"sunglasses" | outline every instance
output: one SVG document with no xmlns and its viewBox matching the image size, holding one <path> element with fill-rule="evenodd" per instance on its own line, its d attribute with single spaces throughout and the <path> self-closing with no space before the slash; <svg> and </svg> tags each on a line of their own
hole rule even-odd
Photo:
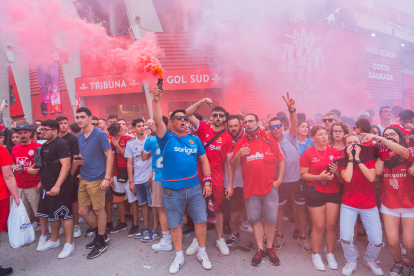
<svg viewBox="0 0 414 276">
<path fill-rule="evenodd" d="M 330 118 L 328 119 L 323 119 L 324 124 L 325 123 L 329 121 L 329 122 L 333 122 L 334 119 Z"/>
<path fill-rule="evenodd" d="M 100 123 L 93 123 L 91 124 L 97 127 L 99 124 Z"/>
<path fill-rule="evenodd" d="M 188 117 L 186 116 L 175 116 L 173 120 L 176 119 L 180 121 L 182 120 L 187 121 L 188 121 Z"/>
<path fill-rule="evenodd" d="M 149 125 L 154 125 L 156 123 L 150 122 L 146 123 Z"/>
<path fill-rule="evenodd" d="M 213 116 L 211 117 L 218 118 L 216 117 L 224 118 L 225 116 L 225 114 L 219 113 L 215 113 L 211 115 Z"/>
<path fill-rule="evenodd" d="M 276 129 L 275 128 L 279 129 L 283 126 L 281 124 L 277 124 L 277 125 L 270 126 L 269 128 L 272 130 Z"/>
<path fill-rule="evenodd" d="M 146 127 L 145 130 L 152 130 L 150 128 Z"/>
</svg>

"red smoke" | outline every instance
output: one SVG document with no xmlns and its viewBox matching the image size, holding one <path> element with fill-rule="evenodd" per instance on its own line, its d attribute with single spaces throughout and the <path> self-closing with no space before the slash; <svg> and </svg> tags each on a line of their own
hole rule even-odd
<svg viewBox="0 0 414 276">
<path fill-rule="evenodd" d="M 92 42 L 87 54 L 91 60 L 99 59 L 105 61 L 101 64 L 108 74 L 118 72 L 120 67 L 125 68 L 128 78 L 143 80 L 149 72 L 154 73 L 156 68 L 162 68 L 155 56 L 162 55 L 162 51 L 157 47 L 155 36 L 150 34 L 138 40 L 133 44 L 128 40 L 117 37 L 109 37 L 103 27 L 97 24 L 91 24 L 79 18 L 72 3 L 55 0 L 41 0 L 37 1 L 27 0 L 3 0 L 0 12 L 0 25 L 6 44 L 12 45 L 16 54 L 16 60 L 20 66 L 28 66 L 23 56 L 33 65 L 51 62 L 48 51 L 56 48 L 53 42 L 54 37 L 61 35 L 61 39 L 63 48 L 58 50 L 69 52 L 69 57 L 73 51 L 77 49 L 79 41 L 88 40 Z"/>
</svg>

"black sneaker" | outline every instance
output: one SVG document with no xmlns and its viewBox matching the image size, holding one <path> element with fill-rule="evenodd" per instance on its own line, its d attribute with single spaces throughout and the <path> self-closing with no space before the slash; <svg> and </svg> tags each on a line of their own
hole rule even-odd
<svg viewBox="0 0 414 276">
<path fill-rule="evenodd" d="M 0 276 L 5 276 L 9 275 L 13 273 L 13 269 L 11 267 L 5 268 L 4 269 L 1 265 L 0 267 Z"/>
<path fill-rule="evenodd" d="M 112 229 L 113 231 L 113 223 L 111 222 L 107 222 L 106 230 L 106 234 L 109 234 Z"/>
<path fill-rule="evenodd" d="M 128 220 L 132 221 L 133 220 L 133 216 L 131 215 L 126 214 L 125 216 L 126 220 Z"/>
<path fill-rule="evenodd" d="M 86 248 L 89 249 L 90 249 L 94 248 L 97 243 L 97 237 L 95 237 L 94 240 L 87 244 L 86 243 Z M 106 233 L 104 236 L 104 239 L 105 243 L 108 243 L 110 239 L 109 238 Z"/>
<path fill-rule="evenodd" d="M 127 224 L 125 223 L 120 223 L 116 225 L 110 232 L 112 234 L 117 233 L 124 230 L 127 230 Z"/>
<path fill-rule="evenodd" d="M 280 265 L 280 261 L 275 252 L 272 248 L 270 249 L 266 249 L 266 256 L 269 260 L 271 264 L 275 266 L 279 266 Z"/>
<path fill-rule="evenodd" d="M 129 232 L 128 233 L 128 237 L 135 237 L 133 236 L 139 232 L 139 225 L 132 225 Z"/>
<path fill-rule="evenodd" d="M 227 246 L 231 246 L 235 244 L 236 242 L 240 240 L 240 234 L 234 235 L 236 234 L 232 233 L 229 238 L 228 238 L 226 242 Z"/>
<path fill-rule="evenodd" d="M 297 228 L 295 228 L 293 232 L 293 236 L 292 234 L 293 239 L 297 240 L 299 238 L 300 230 Z"/>
<path fill-rule="evenodd" d="M 223 231 L 225 235 L 230 235 L 232 233 L 231 229 L 229 225 L 229 222 L 224 222 L 224 224 Z"/>
<path fill-rule="evenodd" d="M 182 229 L 183 234 L 190 233 L 188 232 L 192 232 L 196 229 L 194 229 L 194 225 L 192 224 L 186 223 L 182 228 Z"/>
<path fill-rule="evenodd" d="M 92 250 L 87 256 L 87 259 L 93 259 L 98 257 L 107 250 L 107 246 L 106 244 L 102 244 L 98 242 Z"/>
<path fill-rule="evenodd" d="M 400 263 L 394 263 L 394 264 L 389 273 L 391 275 L 401 275 L 403 269 L 403 265 L 402 262 Z"/>
<path fill-rule="evenodd" d="M 265 254 L 263 250 L 259 249 L 258 249 L 255 255 L 252 260 L 251 265 L 256 267 L 261 265 L 262 261 L 265 257 Z"/>
</svg>

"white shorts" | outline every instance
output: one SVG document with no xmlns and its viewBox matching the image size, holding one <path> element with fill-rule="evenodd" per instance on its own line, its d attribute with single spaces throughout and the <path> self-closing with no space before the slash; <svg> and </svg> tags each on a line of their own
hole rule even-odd
<svg viewBox="0 0 414 276">
<path fill-rule="evenodd" d="M 381 203 L 381 207 L 380 211 L 381 213 L 393 216 L 399 217 L 403 217 L 414 218 L 414 208 L 402 208 L 392 209 L 388 208 L 382 204 Z"/>
<path fill-rule="evenodd" d="M 127 199 L 129 203 L 131 203 L 137 200 L 136 194 L 132 193 L 129 188 L 129 181 L 128 181 L 125 183 L 121 183 L 117 181 L 117 177 L 115 176 L 113 176 L 114 182 L 114 186 L 113 193 L 114 191 L 116 196 L 123 196 L 121 195 L 125 194 L 125 199 Z"/>
</svg>

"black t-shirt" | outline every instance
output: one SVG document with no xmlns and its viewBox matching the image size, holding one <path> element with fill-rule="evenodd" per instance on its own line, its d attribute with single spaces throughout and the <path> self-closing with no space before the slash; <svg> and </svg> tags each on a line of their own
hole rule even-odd
<svg viewBox="0 0 414 276">
<path fill-rule="evenodd" d="M 70 133 L 68 133 L 64 136 L 60 138 L 64 139 L 70 146 L 71 156 L 72 156 L 71 161 L 73 161 L 73 156 L 75 155 L 79 155 L 79 149 L 78 140 L 76 136 Z"/>
<path fill-rule="evenodd" d="M 54 186 L 59 176 L 62 166 L 60 162 L 52 164 L 46 164 L 61 159 L 71 157 L 70 147 L 68 143 L 63 139 L 58 136 L 52 142 L 43 144 L 43 155 L 45 164 L 42 167 L 40 171 L 40 176 L 43 189 L 50 190 Z M 72 181 L 72 178 L 69 171 L 67 178 L 61 186 L 71 185 Z"/>
</svg>

